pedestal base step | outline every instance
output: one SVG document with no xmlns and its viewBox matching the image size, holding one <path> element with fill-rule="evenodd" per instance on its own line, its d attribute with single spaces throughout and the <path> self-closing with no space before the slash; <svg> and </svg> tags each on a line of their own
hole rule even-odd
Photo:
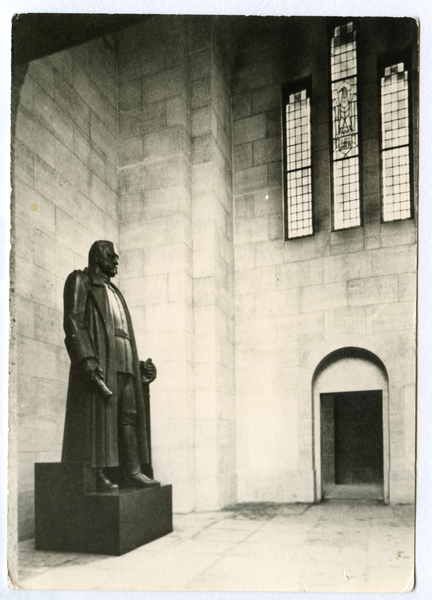
<svg viewBox="0 0 432 600">
<path fill-rule="evenodd" d="M 167 485 L 145 488 L 130 488 L 122 489 L 117 493 L 96 493 L 94 471 L 89 466 L 76 463 L 35 463 L 35 541 L 36 549 L 54 551 L 117 555 L 123 554 L 172 532 L 172 485 Z"/>
</svg>

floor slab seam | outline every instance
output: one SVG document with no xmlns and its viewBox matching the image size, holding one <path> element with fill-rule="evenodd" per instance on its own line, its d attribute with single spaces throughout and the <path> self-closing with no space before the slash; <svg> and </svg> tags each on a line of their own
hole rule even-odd
<svg viewBox="0 0 432 600">
<path fill-rule="evenodd" d="M 143 567 L 133 580 L 138 589 L 145 589 L 147 583 L 152 589 L 187 590 L 228 590 L 231 581 L 234 588 L 251 591 L 298 591 L 307 589 L 311 591 L 336 591 L 335 586 L 345 591 L 389 591 L 396 586 L 409 587 L 414 567 L 414 510 L 410 508 L 381 506 L 337 500 L 319 505 L 309 504 L 304 510 L 287 515 L 287 506 L 282 506 L 279 512 L 272 506 L 273 515 L 264 520 L 259 510 L 260 519 L 250 519 L 254 524 L 261 519 L 259 526 L 232 527 L 231 520 L 236 520 L 235 511 L 218 518 L 211 514 L 185 519 L 179 518 L 172 534 L 154 542 L 153 550 L 147 545 L 121 557 L 90 555 L 88 559 L 74 554 L 61 557 L 56 553 L 49 555 L 34 550 L 33 542 L 23 541 L 19 554 L 19 579 L 27 589 L 47 589 L 43 585 L 54 585 L 62 581 L 71 586 L 87 572 L 92 589 L 101 589 L 98 570 L 112 573 L 112 586 L 121 586 L 128 566 L 131 574 L 142 561 Z M 183 571 L 180 566 L 165 579 L 163 567 L 152 578 L 148 558 L 159 565 L 182 556 L 183 551 L 188 568 Z M 226 527 L 214 527 L 209 539 L 196 537 L 226 520 Z M 296 544 L 293 554 L 284 551 L 295 538 Z M 269 566 L 273 560 L 274 568 L 255 568 L 262 561 Z M 280 545 L 282 558 L 278 561 L 279 551 L 270 548 Z M 49 566 L 41 564 L 44 560 L 58 563 Z M 192 543 L 197 545 L 193 553 L 188 545 Z M 385 579 L 383 584 L 379 582 L 380 571 Z M 347 580 L 334 581 L 346 576 Z M 195 559 L 204 554 L 203 560 Z M 292 531 L 292 527 L 301 531 Z"/>
<path fill-rule="evenodd" d="M 265 523 L 258 528 L 258 530 L 251 532 L 249 536 L 248 536 L 243 540 L 236 543 L 233 546 L 229 551 L 233 550 L 235 547 L 242 543 L 243 543 L 257 531 L 263 527 L 264 527 Z M 215 564 L 227 556 L 227 553 L 222 554 L 215 563 L 206 568 L 200 575 L 200 576 L 205 574 L 209 569 L 213 568 Z"/>
</svg>

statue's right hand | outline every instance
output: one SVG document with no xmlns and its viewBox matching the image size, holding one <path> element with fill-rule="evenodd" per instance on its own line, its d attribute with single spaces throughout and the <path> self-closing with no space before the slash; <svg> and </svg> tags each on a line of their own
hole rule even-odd
<svg viewBox="0 0 432 600">
<path fill-rule="evenodd" d="M 97 359 L 93 357 L 84 359 L 83 364 L 84 373 L 86 378 L 93 381 L 97 374 L 100 379 L 103 379 L 103 370 L 99 365 Z"/>
</svg>

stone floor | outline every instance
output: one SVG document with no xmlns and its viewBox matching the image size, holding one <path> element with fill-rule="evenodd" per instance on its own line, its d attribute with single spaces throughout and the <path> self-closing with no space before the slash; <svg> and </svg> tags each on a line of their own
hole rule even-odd
<svg viewBox="0 0 432 600">
<path fill-rule="evenodd" d="M 408 592 L 413 586 L 414 560 L 414 506 L 386 506 L 380 500 L 335 498 L 316 505 L 302 504 L 241 504 L 224 511 L 174 515 L 174 533 L 119 557 L 41 552 L 34 551 L 34 539 L 20 542 L 18 585 L 21 589 L 108 590 L 292 591 L 355 592 Z"/>
</svg>

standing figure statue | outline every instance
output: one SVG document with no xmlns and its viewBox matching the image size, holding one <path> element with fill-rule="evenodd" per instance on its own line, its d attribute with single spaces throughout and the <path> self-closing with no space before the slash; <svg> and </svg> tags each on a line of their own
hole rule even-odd
<svg viewBox="0 0 432 600">
<path fill-rule="evenodd" d="M 62 456 L 62 462 L 80 462 L 89 464 L 95 468 L 98 490 L 102 492 L 118 492 L 118 485 L 112 482 L 108 467 L 119 467 L 125 484 L 141 487 L 160 485 L 147 475 L 153 476 L 150 463 L 149 430 L 143 389 L 156 378 L 156 369 L 150 358 L 145 362 L 139 361 L 130 315 L 123 296 L 110 280 L 116 275 L 119 255 L 113 242 L 101 240 L 94 243 L 90 249 L 88 268 L 71 272 L 66 281 L 64 291 L 64 318 L 65 342 L 71 361 Z"/>
</svg>

